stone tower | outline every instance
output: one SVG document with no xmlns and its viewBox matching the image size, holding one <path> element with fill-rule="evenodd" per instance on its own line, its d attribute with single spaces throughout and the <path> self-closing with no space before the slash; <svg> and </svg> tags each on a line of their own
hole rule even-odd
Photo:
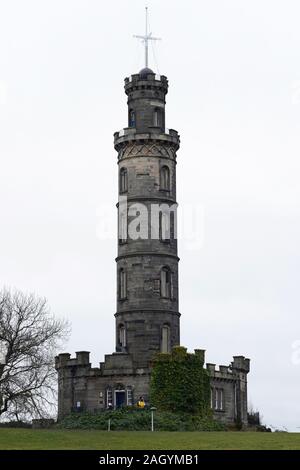
<svg viewBox="0 0 300 470">
<path fill-rule="evenodd" d="M 135 366 L 147 368 L 154 353 L 161 351 L 167 352 L 175 345 L 179 345 L 178 276 L 178 264 L 176 232 L 176 152 L 179 147 L 179 136 L 177 131 L 165 129 L 165 100 L 168 89 L 167 77 L 157 75 L 148 68 L 144 68 L 141 72 L 125 79 L 125 92 L 128 98 L 128 127 L 114 134 L 114 144 L 118 154 L 119 180 L 119 227 L 117 271 L 116 351 L 125 351 L 131 355 Z"/>
</svg>

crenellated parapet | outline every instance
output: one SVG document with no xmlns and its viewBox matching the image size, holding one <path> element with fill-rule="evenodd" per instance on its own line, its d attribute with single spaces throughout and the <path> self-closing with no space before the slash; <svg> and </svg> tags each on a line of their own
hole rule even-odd
<svg viewBox="0 0 300 470">
<path fill-rule="evenodd" d="M 248 374 L 250 370 L 250 359 L 243 356 L 233 356 L 233 360 L 231 364 L 231 368 L 233 372 L 240 372 L 246 374 Z"/>
<path fill-rule="evenodd" d="M 58 370 L 62 368 L 68 367 L 81 366 L 91 366 L 89 355 L 90 357 L 90 352 L 86 351 L 78 351 L 80 352 L 76 352 L 76 356 L 75 358 L 71 358 L 71 354 L 67 353 L 62 353 L 55 357 L 55 368 Z"/>
<path fill-rule="evenodd" d="M 144 90 L 148 92 L 150 90 L 161 91 L 164 97 L 168 90 L 168 80 L 166 76 L 157 74 L 150 69 L 143 69 L 140 73 L 131 75 L 124 80 L 125 84 L 124 86 L 126 95 L 129 95 L 137 90 Z"/>
<path fill-rule="evenodd" d="M 206 367 L 210 375 L 216 378 L 225 378 L 229 379 L 231 378 L 235 378 L 239 373 L 248 374 L 250 370 L 250 359 L 248 359 L 243 356 L 235 356 L 233 362 L 229 365 L 219 365 L 217 369 L 216 364 L 210 363 L 206 363 Z"/>
</svg>

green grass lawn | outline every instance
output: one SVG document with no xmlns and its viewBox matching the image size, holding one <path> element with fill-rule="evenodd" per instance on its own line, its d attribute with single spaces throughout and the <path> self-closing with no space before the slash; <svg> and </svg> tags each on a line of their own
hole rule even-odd
<svg viewBox="0 0 300 470">
<path fill-rule="evenodd" d="M 174 450 L 235 449 L 265 450 L 280 449 L 300 449 L 300 433 L 266 433 L 244 432 L 128 432 L 85 431 L 69 430 L 38 430 L 1 428 L 0 433 L 0 449 L 27 449 L 40 449 L 44 450 L 53 449 L 59 449 L 112 450 L 116 449 L 123 450 L 139 450 Z"/>
</svg>

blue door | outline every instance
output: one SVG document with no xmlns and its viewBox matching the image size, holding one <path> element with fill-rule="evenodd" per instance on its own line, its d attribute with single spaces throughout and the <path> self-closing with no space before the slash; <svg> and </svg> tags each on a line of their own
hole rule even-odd
<svg viewBox="0 0 300 470">
<path fill-rule="evenodd" d="M 116 408 L 119 408 L 125 406 L 125 391 L 117 391 L 115 392 L 116 398 Z"/>
</svg>

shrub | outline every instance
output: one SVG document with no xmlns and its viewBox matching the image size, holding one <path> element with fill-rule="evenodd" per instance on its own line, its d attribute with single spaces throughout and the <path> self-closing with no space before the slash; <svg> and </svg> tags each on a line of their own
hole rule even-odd
<svg viewBox="0 0 300 470">
<path fill-rule="evenodd" d="M 149 409 L 139 410 L 135 408 L 123 408 L 112 411 L 103 411 L 97 414 L 89 413 L 73 413 L 63 419 L 57 426 L 58 428 L 69 429 L 89 429 L 108 430 L 108 420 L 111 419 L 111 431 L 149 431 L 151 428 L 151 412 Z M 179 414 L 157 410 L 155 410 L 154 421 L 155 430 L 160 431 L 220 431 L 225 429 L 223 425 L 214 421 L 209 417 L 202 417 L 198 415 L 192 415 L 187 413 Z"/>
<path fill-rule="evenodd" d="M 8 421 L 4 422 L 1 422 L 0 424 L 0 428 L 31 428 L 32 426 L 29 422 L 17 421 Z"/>
</svg>

